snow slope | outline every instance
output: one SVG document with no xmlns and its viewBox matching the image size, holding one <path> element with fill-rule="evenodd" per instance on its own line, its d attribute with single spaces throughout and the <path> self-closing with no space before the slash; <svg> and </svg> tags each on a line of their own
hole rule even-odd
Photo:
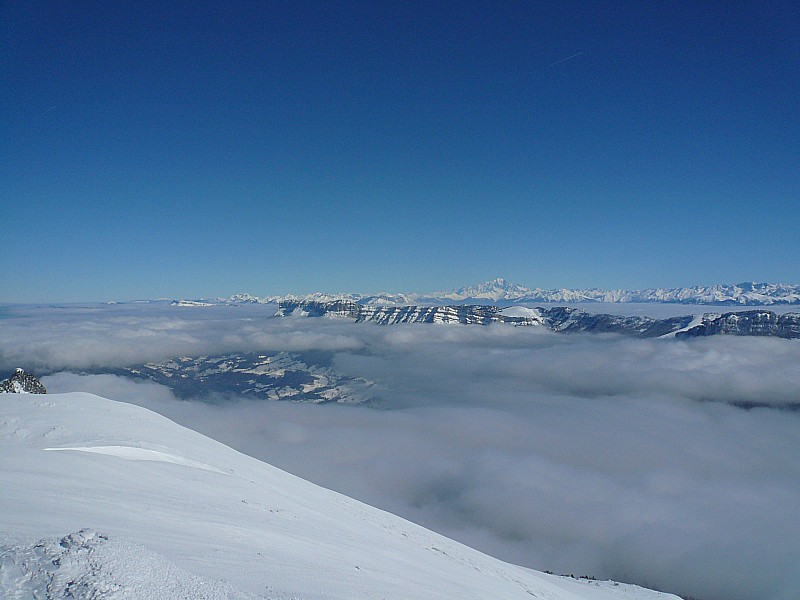
<svg viewBox="0 0 800 600">
<path fill-rule="evenodd" d="M 51 598 L 71 597 L 132 598 L 162 597 L 179 598 L 212 598 L 440 599 L 663 600 L 676 597 L 628 585 L 557 577 L 504 563 L 402 519 L 310 483 L 236 451 L 143 408 L 82 393 L 42 395 L 4 394 L 0 409 L 0 598 L 31 598 L 35 590 L 52 589 Z"/>
<path fill-rule="evenodd" d="M 253 600 L 258 597 L 243 592 L 224 582 L 217 582 L 182 570 L 160 555 L 136 544 L 111 539 L 106 535 L 86 529 L 59 538 L 41 540 L 31 544 L 11 545 L 0 548 L 0 591 L 4 600 L 53 599 L 69 598 L 129 600 L 173 600 L 177 598 L 191 598 L 195 600 Z"/>
</svg>

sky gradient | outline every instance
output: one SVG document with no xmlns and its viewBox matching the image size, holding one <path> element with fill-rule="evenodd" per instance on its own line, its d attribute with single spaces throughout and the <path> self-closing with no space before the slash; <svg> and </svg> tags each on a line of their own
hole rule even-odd
<svg viewBox="0 0 800 600">
<path fill-rule="evenodd" d="M 317 291 L 424 291 L 452 288 L 500 276 L 531 287 L 636 288 L 757 281 L 800 283 L 800 9 L 796 3 L 582 3 L 413 3 L 34 2 L 4 4 L 0 10 L 0 205 L 7 221 L 0 242 L 0 302 L 72 301 Z"/>
</svg>

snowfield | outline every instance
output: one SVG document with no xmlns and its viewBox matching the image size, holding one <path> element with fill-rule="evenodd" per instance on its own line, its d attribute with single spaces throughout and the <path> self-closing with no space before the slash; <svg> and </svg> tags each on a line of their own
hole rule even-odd
<svg viewBox="0 0 800 600">
<path fill-rule="evenodd" d="M 43 540 L 32 544 L 7 546 L 0 550 L 0 589 L 5 600 L 57 598 L 104 598 L 123 600 L 146 598 L 150 600 L 173 600 L 177 598 L 190 598 L 200 600 L 254 600 L 256 596 L 244 593 L 223 582 L 216 582 L 184 571 L 157 554 L 139 545 L 110 539 L 105 535 L 85 529 L 57 539 Z"/>
<path fill-rule="evenodd" d="M 675 597 L 630 585 L 558 577 L 507 564 L 402 519 L 310 483 L 232 449 L 143 408 L 83 393 L 42 395 L 7 394 L 0 398 L 0 598 L 134 598 L 419 599 L 664 600 Z"/>
</svg>

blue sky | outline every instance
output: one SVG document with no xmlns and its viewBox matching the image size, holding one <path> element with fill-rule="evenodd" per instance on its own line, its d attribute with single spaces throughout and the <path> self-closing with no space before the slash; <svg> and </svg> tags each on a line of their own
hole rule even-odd
<svg viewBox="0 0 800 600">
<path fill-rule="evenodd" d="M 0 205 L 6 218 L 0 242 L 0 301 L 20 302 L 211 296 L 246 291 L 259 294 L 314 291 L 422 291 L 451 288 L 499 276 L 533 287 L 647 287 L 756 281 L 800 282 L 800 9 L 796 3 L 621 3 L 487 3 L 36 2 L 3 4 L 0 15 Z"/>
</svg>

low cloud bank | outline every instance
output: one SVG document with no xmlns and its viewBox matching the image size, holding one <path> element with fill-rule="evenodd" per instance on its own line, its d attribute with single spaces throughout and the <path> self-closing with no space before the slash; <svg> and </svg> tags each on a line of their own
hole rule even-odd
<svg viewBox="0 0 800 600">
<path fill-rule="evenodd" d="M 800 585 L 800 521 L 796 502 L 800 494 L 800 412 L 778 408 L 800 402 L 800 344 L 788 340 L 721 337 L 687 341 L 626 339 L 614 336 L 564 335 L 514 327 L 412 326 L 383 327 L 325 319 L 253 319 L 231 313 L 217 320 L 140 314 L 111 323 L 98 317 L 26 322 L 30 338 L 14 350 L 3 327 L 1 353 L 50 365 L 90 362 L 115 366 L 132 356 L 208 353 L 250 349 L 279 350 L 322 348 L 335 351 L 334 368 L 342 373 L 375 379 L 384 410 L 252 401 L 232 397 L 219 404 L 178 401 L 166 387 L 107 375 L 83 376 L 60 372 L 43 379 L 49 391 L 83 390 L 145 406 L 277 466 L 406 517 L 507 560 L 551 571 L 618 578 L 708 600 L 761 598 L 775 600 L 795 599 Z M 73 358 L 58 345 L 72 341 L 82 350 Z M 726 404 L 730 401 L 774 407 L 745 410 Z M 124 336 L 135 341 L 126 351 L 113 350 Z M 144 327 L 146 336 L 132 335 Z"/>
<path fill-rule="evenodd" d="M 46 372 L 121 367 L 152 361 L 162 361 L 175 356 L 195 356 L 272 349 L 299 351 L 318 349 L 327 350 L 358 350 L 363 342 L 334 327 L 321 327 L 311 330 L 303 328 L 299 319 L 272 319 L 266 327 L 267 317 L 274 313 L 275 306 L 200 307 L 196 308 L 162 306 L 100 305 L 85 307 L 24 307 L 16 309 L 0 329 L 0 368 L 7 370 L 19 366 L 35 372 Z"/>
</svg>

